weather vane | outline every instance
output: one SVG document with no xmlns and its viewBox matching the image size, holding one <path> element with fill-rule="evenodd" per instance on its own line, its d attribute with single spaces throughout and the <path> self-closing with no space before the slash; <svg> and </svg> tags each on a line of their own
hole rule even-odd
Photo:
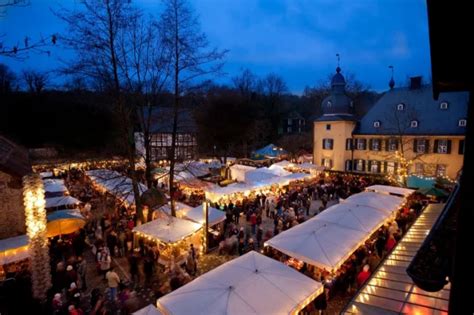
<svg viewBox="0 0 474 315">
<path fill-rule="evenodd" d="M 339 68 L 340 64 L 340 54 L 338 53 L 336 54 L 337 58 L 337 65 Z"/>
<path fill-rule="evenodd" d="M 391 70 L 392 78 L 393 76 L 394 70 L 394 66 L 392 65 L 389 66 L 389 67 Z"/>
</svg>

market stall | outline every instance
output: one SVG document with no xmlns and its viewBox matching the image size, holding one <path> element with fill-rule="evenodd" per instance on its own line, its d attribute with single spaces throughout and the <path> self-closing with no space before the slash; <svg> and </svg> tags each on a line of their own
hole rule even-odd
<svg viewBox="0 0 474 315">
<path fill-rule="evenodd" d="M 193 208 L 189 209 L 188 211 L 183 214 L 182 218 L 184 218 L 200 224 L 204 224 L 205 222 L 203 207 L 203 205 Z M 208 207 L 208 223 L 210 227 L 214 226 L 222 222 L 227 218 L 225 212 L 212 207 Z"/>
<path fill-rule="evenodd" d="M 252 251 L 242 256 L 232 260 L 204 274 L 182 287 L 160 298 L 157 302 L 158 309 L 164 314 L 170 315 L 175 314 L 225 314 L 230 315 L 253 314 L 296 314 L 324 291 L 322 285 L 291 268 L 279 262 Z"/>
<path fill-rule="evenodd" d="M 90 178 L 95 188 L 104 193 L 106 192 L 113 195 L 124 203 L 128 207 L 135 205 L 135 197 L 134 197 L 132 181 L 131 179 L 115 171 L 107 169 L 97 169 L 93 170 L 86 171 L 86 175 Z M 138 182 L 138 188 L 140 195 L 148 189 L 144 184 Z"/>
<path fill-rule="evenodd" d="M 341 203 L 348 203 L 365 206 L 371 207 L 386 211 L 392 213 L 397 210 L 402 206 L 404 202 L 404 198 L 392 195 L 378 193 L 374 192 L 366 191 L 351 196 L 344 200 L 340 200 Z"/>
<path fill-rule="evenodd" d="M 245 182 L 246 178 L 245 176 L 247 172 L 253 171 L 257 169 L 254 167 L 243 165 L 237 164 L 230 166 L 230 174 L 231 178 L 239 182 Z"/>
<path fill-rule="evenodd" d="M 0 240 L 0 266 L 12 263 L 26 259 L 30 257 L 28 248 L 28 244 L 29 240 L 27 235 L 21 235 L 19 236 L 13 237 Z"/>
<path fill-rule="evenodd" d="M 50 193 L 62 192 L 60 193 L 68 192 L 68 190 L 64 183 L 64 180 L 60 179 L 43 179 L 43 183 L 45 192 L 52 192 Z"/>
<path fill-rule="evenodd" d="M 45 207 L 46 209 L 62 207 L 75 206 L 79 205 L 81 203 L 80 200 L 70 196 L 61 196 L 57 197 L 45 198 L 46 203 Z"/>
<path fill-rule="evenodd" d="M 401 197 L 406 197 L 414 193 L 415 191 L 416 190 L 399 187 L 384 185 L 373 185 L 365 188 L 366 191 L 373 191 L 373 192 L 389 194 L 403 196 Z"/>
<path fill-rule="evenodd" d="M 187 252 L 191 243 L 197 249 L 201 248 L 202 242 L 202 225 L 191 221 L 170 216 L 165 215 L 165 216 L 138 226 L 132 230 L 137 236 L 151 242 L 155 242 L 160 248 L 160 254 L 159 263 L 165 265 L 171 262 L 180 263 L 184 262 L 187 256 Z"/>
<path fill-rule="evenodd" d="M 47 215 L 47 237 L 52 237 L 60 235 L 64 235 L 72 233 L 77 231 L 83 227 L 86 223 L 85 219 L 81 214 L 79 210 L 73 209 L 75 210 L 59 210 L 52 212 Z"/>
</svg>

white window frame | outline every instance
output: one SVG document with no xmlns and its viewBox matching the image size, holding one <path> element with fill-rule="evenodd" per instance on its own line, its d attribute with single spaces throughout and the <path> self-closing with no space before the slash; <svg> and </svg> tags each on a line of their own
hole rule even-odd
<svg viewBox="0 0 474 315">
<path fill-rule="evenodd" d="M 441 102 L 440 105 L 440 109 L 443 110 L 447 110 L 448 108 L 448 103 L 446 102 Z"/>
<path fill-rule="evenodd" d="M 323 141 L 323 149 L 326 150 L 331 150 L 331 146 L 330 144 L 332 139 L 326 138 L 324 138 Z"/>
<path fill-rule="evenodd" d="M 443 164 L 438 164 L 436 167 L 436 175 L 437 177 L 441 177 L 446 176 L 446 172 L 447 166 Z"/>
<path fill-rule="evenodd" d="M 397 139 L 388 139 L 389 143 L 388 147 L 389 151 L 397 151 L 397 143 L 398 143 Z"/>
<path fill-rule="evenodd" d="M 419 124 L 417 120 L 412 120 L 410 123 L 410 127 L 413 128 L 417 128 Z"/>
<path fill-rule="evenodd" d="M 467 123 L 467 120 L 465 119 L 460 119 L 458 122 L 458 126 L 461 127 L 466 127 Z"/>
<path fill-rule="evenodd" d="M 374 121 L 373 126 L 375 128 L 379 128 L 380 126 L 380 121 Z"/>
<path fill-rule="evenodd" d="M 447 154 L 448 150 L 448 140 L 444 139 L 439 139 L 438 142 L 437 153 Z"/>
<path fill-rule="evenodd" d="M 422 163 L 415 163 L 415 170 L 414 170 L 416 175 L 417 174 L 422 175 L 424 172 L 424 164 Z"/>
<path fill-rule="evenodd" d="M 426 151 L 426 141 L 428 140 L 422 139 L 418 139 L 416 140 L 417 142 L 416 149 L 416 153 L 425 153 Z"/>
<path fill-rule="evenodd" d="M 395 162 L 389 162 L 391 161 L 387 162 L 386 171 L 386 173 L 390 174 L 394 174 L 395 172 Z"/>
<path fill-rule="evenodd" d="M 403 111 L 405 108 L 405 104 L 403 103 L 399 103 L 397 106 L 397 110 L 399 111 Z"/>
<path fill-rule="evenodd" d="M 358 159 L 356 165 L 356 171 L 364 171 L 363 166 L 364 168 L 364 163 L 362 159 Z"/>
<path fill-rule="evenodd" d="M 372 139 L 372 146 L 371 150 L 374 151 L 380 151 L 381 149 L 380 143 L 381 145 L 380 139 Z"/>
<path fill-rule="evenodd" d="M 379 164 L 378 161 L 374 161 L 376 160 L 372 161 L 371 162 L 371 167 L 370 172 L 373 173 L 378 173 L 379 168 Z"/>
<path fill-rule="evenodd" d="M 363 140 L 365 139 L 356 139 L 357 141 L 357 150 L 364 150 L 364 142 Z"/>
</svg>

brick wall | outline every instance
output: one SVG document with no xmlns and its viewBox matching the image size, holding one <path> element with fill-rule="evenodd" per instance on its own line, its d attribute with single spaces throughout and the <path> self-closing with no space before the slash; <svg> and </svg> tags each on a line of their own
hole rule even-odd
<svg viewBox="0 0 474 315">
<path fill-rule="evenodd" d="M 19 184 L 13 186 L 19 188 L 12 188 L 9 184 L 13 179 L 11 176 L 0 171 L 0 239 L 16 236 L 26 232 L 23 202 L 22 190 Z"/>
</svg>

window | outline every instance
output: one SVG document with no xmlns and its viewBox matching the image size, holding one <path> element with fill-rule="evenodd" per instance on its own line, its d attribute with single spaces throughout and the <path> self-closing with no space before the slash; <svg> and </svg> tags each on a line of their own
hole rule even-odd
<svg viewBox="0 0 474 315">
<path fill-rule="evenodd" d="M 440 105 L 440 109 L 445 110 L 449 109 L 448 108 L 448 103 L 446 102 L 441 102 Z"/>
<path fill-rule="evenodd" d="M 331 125 L 329 124 L 326 125 L 326 130 L 331 130 Z"/>
<path fill-rule="evenodd" d="M 356 139 L 356 146 L 357 150 L 366 150 L 366 139 Z"/>
<path fill-rule="evenodd" d="M 423 139 L 415 139 L 415 153 L 427 153 L 427 140 Z"/>
<path fill-rule="evenodd" d="M 389 139 L 387 143 L 388 145 L 388 151 L 394 151 L 398 150 L 398 140 L 396 139 L 390 138 L 392 139 Z"/>
<path fill-rule="evenodd" d="M 351 138 L 347 138 L 346 141 L 346 150 L 352 150 L 353 148 L 353 143 Z"/>
<path fill-rule="evenodd" d="M 370 164 L 370 172 L 373 173 L 379 173 L 380 171 L 380 162 L 378 161 L 371 161 Z"/>
<path fill-rule="evenodd" d="M 291 133 L 292 131 L 292 127 L 288 126 L 290 127 L 287 127 L 287 133 Z"/>
<path fill-rule="evenodd" d="M 332 106 L 332 102 L 330 101 L 327 102 L 327 107 L 331 107 Z"/>
<path fill-rule="evenodd" d="M 371 139 L 371 150 L 374 151 L 380 151 L 381 149 L 381 140 L 379 139 Z"/>
<path fill-rule="evenodd" d="M 405 104 L 401 103 L 397 105 L 397 110 L 399 111 L 403 111 L 405 108 Z"/>
<path fill-rule="evenodd" d="M 374 121 L 373 126 L 373 127 L 378 128 L 379 128 L 381 124 L 380 121 Z"/>
<path fill-rule="evenodd" d="M 449 154 L 450 152 L 450 140 L 442 139 L 434 141 L 437 142 L 435 146 L 436 153 L 445 154 Z"/>
<path fill-rule="evenodd" d="M 415 171 L 414 169 L 415 174 L 422 175 L 424 172 L 424 164 L 422 163 L 415 163 Z"/>
<path fill-rule="evenodd" d="M 417 128 L 418 126 L 418 121 L 416 120 L 412 120 L 410 124 L 410 127 L 413 128 Z"/>
<path fill-rule="evenodd" d="M 458 126 L 461 127 L 466 127 L 467 123 L 467 120 L 465 119 L 460 119 L 458 123 Z"/>
<path fill-rule="evenodd" d="M 464 153 L 464 140 L 461 140 L 459 141 L 458 154 L 463 155 Z"/>
<path fill-rule="evenodd" d="M 290 125 L 291 127 L 292 123 L 292 119 L 289 118 L 287 121 L 288 121 L 288 125 Z"/>
<path fill-rule="evenodd" d="M 332 150 L 333 148 L 333 139 L 323 139 L 323 149 L 326 150 Z"/>
<path fill-rule="evenodd" d="M 387 162 L 386 167 L 386 172 L 390 174 L 394 174 L 395 172 L 395 162 Z"/>
<path fill-rule="evenodd" d="M 446 176 L 446 165 L 438 164 L 436 168 L 436 176 L 438 177 L 442 177 Z"/>
<path fill-rule="evenodd" d="M 323 166 L 328 169 L 331 169 L 332 167 L 332 160 L 328 158 L 323 158 L 322 161 L 322 166 Z"/>
<path fill-rule="evenodd" d="M 360 159 L 358 160 L 356 160 L 356 171 L 360 171 L 361 172 L 365 171 L 365 161 Z"/>
<path fill-rule="evenodd" d="M 348 171 L 352 171 L 352 160 L 346 160 L 345 165 L 345 170 Z"/>
</svg>

